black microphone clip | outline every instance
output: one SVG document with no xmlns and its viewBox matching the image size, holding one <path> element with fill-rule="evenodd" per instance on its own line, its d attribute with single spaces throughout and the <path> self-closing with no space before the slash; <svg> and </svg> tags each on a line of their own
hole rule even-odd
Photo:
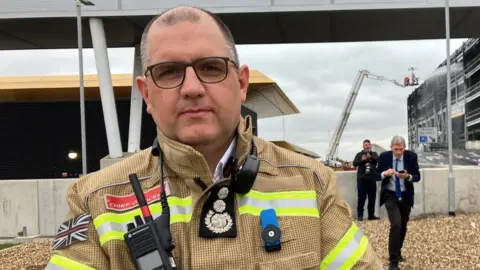
<svg viewBox="0 0 480 270">
<path fill-rule="evenodd" d="M 242 166 L 238 169 L 233 178 L 233 187 L 236 193 L 241 194 L 245 194 L 249 192 L 253 186 L 257 176 L 259 170 L 260 164 L 260 160 L 256 156 L 252 155 L 248 155 L 245 161 Z"/>
</svg>

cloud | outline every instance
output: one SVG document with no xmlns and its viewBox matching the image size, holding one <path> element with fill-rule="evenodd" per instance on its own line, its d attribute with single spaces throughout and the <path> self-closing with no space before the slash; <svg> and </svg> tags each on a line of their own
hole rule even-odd
<svg viewBox="0 0 480 270">
<path fill-rule="evenodd" d="M 404 77 L 409 75 L 409 67 L 414 66 L 421 81 L 427 79 L 445 58 L 445 40 L 425 40 L 421 41 L 345 43 L 258 45 L 246 45 L 238 46 L 241 64 L 248 64 L 250 68 L 258 70 L 277 82 L 282 89 L 302 113 L 297 115 L 285 116 L 259 120 L 259 135 L 268 140 L 284 140 L 311 149 L 324 157 L 334 131 L 339 122 L 344 105 L 355 81 L 359 70 L 365 69 L 374 74 L 402 82 Z M 395 135 L 407 136 L 407 121 L 406 100 L 412 89 L 399 87 L 388 81 L 380 81 L 366 78 L 363 82 L 342 137 L 339 150 L 340 157 L 350 159 L 361 149 L 361 141 L 368 138 L 384 147 L 388 148 L 390 138 Z M 0 66 L 0 76 L 29 76 L 78 74 L 78 50 L 38 50 L 36 51 L 0 51 L 2 62 Z M 133 48 L 109 49 L 110 66 L 112 73 L 130 73 L 133 69 Z M 96 73 L 95 58 L 92 49 L 85 49 L 84 54 L 84 65 L 86 74 Z M 452 53 L 465 40 L 451 40 Z"/>
<path fill-rule="evenodd" d="M 404 77 L 409 75 L 408 69 L 412 66 L 416 68 L 416 75 L 422 80 L 427 79 L 445 58 L 445 40 L 425 40 L 421 41 L 316 44 L 286 45 L 260 45 L 240 46 L 239 53 L 242 61 L 249 64 L 251 68 L 259 70 L 277 82 L 303 114 L 259 120 L 259 134 L 269 140 L 285 140 L 309 148 L 323 156 L 326 152 L 333 133 L 339 122 L 344 105 L 358 75 L 358 71 L 364 69 L 374 74 L 395 80 L 401 84 Z M 361 148 L 361 143 L 366 137 L 388 149 L 390 138 L 395 135 L 403 135 L 407 140 L 407 98 L 413 89 L 399 87 L 387 80 L 381 81 L 366 78 L 363 82 L 340 142 L 339 154 L 342 158 L 351 159 Z M 452 53 L 464 40 L 451 40 Z"/>
</svg>

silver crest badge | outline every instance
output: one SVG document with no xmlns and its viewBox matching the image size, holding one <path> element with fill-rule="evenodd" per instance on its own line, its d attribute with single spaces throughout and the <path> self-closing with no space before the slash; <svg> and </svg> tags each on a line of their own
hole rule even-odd
<svg viewBox="0 0 480 270">
<path fill-rule="evenodd" d="M 223 200 L 228 197 L 229 191 L 227 187 L 223 187 L 217 192 L 218 199 L 214 202 L 213 206 L 213 210 L 209 210 L 205 218 L 205 224 L 208 229 L 212 232 L 218 234 L 227 232 L 231 229 L 233 225 L 233 221 L 229 213 L 223 213 L 226 208 L 226 204 Z"/>
<path fill-rule="evenodd" d="M 223 200 L 228 196 L 229 192 L 228 188 L 224 187 L 223 187 L 218 191 L 218 195 L 217 193 L 219 199 L 222 200 Z"/>
</svg>

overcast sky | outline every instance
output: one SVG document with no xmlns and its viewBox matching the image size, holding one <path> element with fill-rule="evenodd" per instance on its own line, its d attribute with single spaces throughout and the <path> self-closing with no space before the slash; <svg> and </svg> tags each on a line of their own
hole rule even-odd
<svg viewBox="0 0 480 270">
<path fill-rule="evenodd" d="M 365 69 L 375 74 L 387 77 L 402 82 L 404 77 L 408 75 L 410 66 L 415 66 L 417 75 L 421 81 L 431 75 L 436 67 L 446 58 L 445 40 L 423 41 L 353 43 L 276 45 L 250 45 L 238 46 L 240 61 L 276 81 L 301 112 L 301 114 L 259 120 L 259 135 L 268 140 L 284 140 L 308 148 L 322 156 L 326 153 L 329 141 L 337 124 L 348 94 L 360 69 Z M 340 142 L 339 154 L 341 158 L 351 159 L 361 148 L 361 143 L 366 137 L 388 149 L 390 137 L 398 134 L 407 138 L 407 115 L 406 100 L 412 88 L 400 88 L 389 82 L 365 79 Z M 77 50 L 45 50 L 43 51 L 0 51 L 0 76 L 29 76 L 78 74 L 78 57 Z M 112 73 L 131 73 L 133 68 L 133 49 L 109 49 L 109 56 Z M 84 66 L 86 74 L 96 73 L 93 51 L 86 48 L 84 55 Z M 451 52 L 458 48 L 464 40 L 451 40 Z"/>
</svg>

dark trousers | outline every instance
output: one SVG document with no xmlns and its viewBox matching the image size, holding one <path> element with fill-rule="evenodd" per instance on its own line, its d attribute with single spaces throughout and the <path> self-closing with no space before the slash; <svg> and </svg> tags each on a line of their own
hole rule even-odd
<svg viewBox="0 0 480 270">
<path fill-rule="evenodd" d="M 365 179 L 359 179 L 357 183 L 358 198 L 357 207 L 357 213 L 358 217 L 363 217 L 365 202 L 368 196 L 368 214 L 369 218 L 374 216 L 375 207 L 376 193 L 377 189 L 376 188 L 376 184 L 375 180 Z"/>
<path fill-rule="evenodd" d="M 403 245 L 407 230 L 407 225 L 409 218 L 411 207 L 405 200 L 399 201 L 393 191 L 385 190 L 385 205 L 390 223 L 389 244 L 389 252 L 390 262 L 397 263 L 400 258 Z M 403 191 L 402 198 L 405 198 L 405 193 Z"/>
</svg>

